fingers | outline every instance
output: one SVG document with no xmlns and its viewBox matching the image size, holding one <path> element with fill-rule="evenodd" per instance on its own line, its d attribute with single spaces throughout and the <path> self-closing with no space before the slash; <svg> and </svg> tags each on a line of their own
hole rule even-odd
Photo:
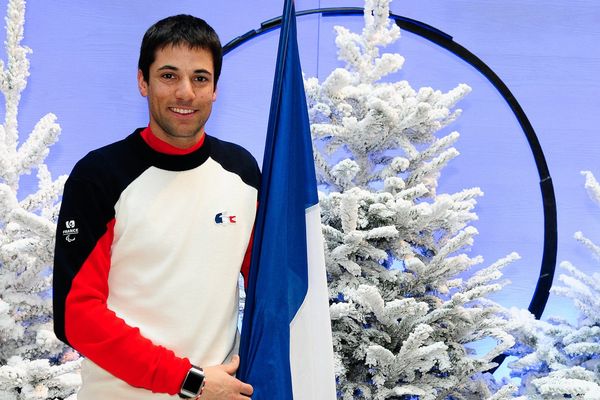
<svg viewBox="0 0 600 400">
<path fill-rule="evenodd" d="M 240 362 L 240 358 L 239 355 L 235 354 L 232 358 L 230 362 L 230 363 L 234 363 L 236 365 L 236 369 L 238 367 Z"/>
<path fill-rule="evenodd" d="M 239 384 L 240 384 L 239 389 L 240 394 L 250 396 L 253 394 L 253 388 L 251 385 L 238 380 Z M 227 365 L 226 363 L 226 368 L 232 368 L 232 375 L 236 372 L 239 366 L 240 361 L 240 357 L 238 355 L 234 355 L 231 360 Z"/>
<path fill-rule="evenodd" d="M 240 361 L 239 356 L 235 355 L 228 363 L 205 368 L 205 374 L 207 378 L 207 382 L 203 394 L 201 398 L 206 397 L 206 400 L 234 399 L 239 400 L 249 400 L 254 391 L 252 386 L 239 380 L 234 376 L 239 366 Z"/>
<path fill-rule="evenodd" d="M 224 370 L 224 371 L 230 375 L 234 375 L 236 372 L 239 366 L 240 359 L 238 355 L 234 355 L 229 363 L 225 364 L 223 364 Z"/>
<path fill-rule="evenodd" d="M 240 394 L 248 396 L 251 396 L 253 393 L 253 388 L 250 384 L 244 383 L 240 381 Z"/>
</svg>

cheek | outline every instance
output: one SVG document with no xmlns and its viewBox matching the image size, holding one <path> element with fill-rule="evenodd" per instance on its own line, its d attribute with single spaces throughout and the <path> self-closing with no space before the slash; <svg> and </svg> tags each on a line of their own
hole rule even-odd
<svg viewBox="0 0 600 400">
<path fill-rule="evenodd" d="M 200 104 L 206 107 L 210 107 L 215 100 L 215 96 L 211 93 L 203 93 L 205 94 L 198 95 L 197 98 L 198 104 Z"/>
<path fill-rule="evenodd" d="M 211 103 L 215 101 L 216 101 L 217 93 L 211 88 L 213 87 L 206 87 L 196 92 L 196 96 L 199 102 L 206 103 Z"/>
</svg>

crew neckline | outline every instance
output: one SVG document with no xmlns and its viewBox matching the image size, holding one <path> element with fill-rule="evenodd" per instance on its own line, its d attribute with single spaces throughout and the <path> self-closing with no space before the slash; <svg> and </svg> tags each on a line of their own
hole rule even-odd
<svg viewBox="0 0 600 400">
<path fill-rule="evenodd" d="M 203 146 L 206 134 L 202 134 L 201 138 L 194 146 L 184 149 L 176 147 L 166 142 L 158 137 L 154 134 L 149 126 L 143 130 L 140 134 L 144 141 L 149 147 L 158 152 L 169 155 L 186 155 L 192 153 L 197 150 Z"/>
</svg>

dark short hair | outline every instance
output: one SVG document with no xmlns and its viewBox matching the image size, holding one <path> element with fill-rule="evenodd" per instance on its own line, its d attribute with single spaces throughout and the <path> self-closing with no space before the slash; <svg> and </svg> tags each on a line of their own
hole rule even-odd
<svg viewBox="0 0 600 400">
<path fill-rule="evenodd" d="M 150 65 L 154 62 L 156 51 L 164 48 L 170 45 L 175 46 L 186 45 L 192 48 L 204 49 L 210 51 L 213 59 L 214 79 L 215 87 L 221 72 L 222 62 L 222 47 L 218 36 L 214 29 L 202 19 L 189 15 L 184 15 L 179 15 L 168 17 L 157 22 L 147 30 L 143 38 L 141 46 L 138 67 L 142 72 L 145 81 L 148 82 Z"/>
</svg>

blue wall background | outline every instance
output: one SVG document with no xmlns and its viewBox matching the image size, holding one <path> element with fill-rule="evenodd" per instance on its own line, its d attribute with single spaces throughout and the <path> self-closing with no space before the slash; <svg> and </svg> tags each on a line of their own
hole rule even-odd
<svg viewBox="0 0 600 400">
<path fill-rule="evenodd" d="M 395 0 L 390 7 L 395 14 L 419 20 L 444 31 L 487 63 L 506 83 L 524 109 L 537 132 L 553 178 L 558 206 L 559 246 L 558 260 L 569 260 L 588 273 L 596 272 L 600 263 L 571 238 L 578 229 L 600 243 L 600 211 L 586 195 L 580 170 L 592 170 L 600 180 L 600 137 L 597 119 L 600 111 L 600 2 L 593 0 Z M 32 48 L 30 81 L 22 99 L 19 122 L 22 139 L 46 112 L 55 113 L 63 130 L 59 141 L 52 149 L 47 163 L 54 175 L 69 173 L 75 162 L 90 150 L 119 139 L 137 127 L 147 125 L 147 107 L 136 86 L 137 59 L 140 40 L 149 25 L 168 14 L 189 13 L 205 18 L 218 31 L 223 43 L 259 26 L 260 22 L 282 14 L 282 0 L 245 1 L 233 0 L 216 2 L 184 0 L 173 2 L 138 0 L 76 1 L 57 0 L 50 2 L 30 1 L 27 7 L 24 44 Z M 443 171 L 439 192 L 452 192 L 479 185 L 485 193 L 478 206 L 479 221 L 474 225 L 481 231 L 471 252 L 484 255 L 487 265 L 511 251 L 518 251 L 523 259 L 507 268 L 506 276 L 513 282 L 496 298 L 506 306 L 527 307 L 537 280 L 542 252 L 543 228 L 542 204 L 534 161 L 521 129 L 502 98 L 480 74 L 457 57 L 419 37 L 406 32 L 392 48 L 406 57 L 405 67 L 392 78 L 409 80 L 414 88 L 427 86 L 446 91 L 465 81 L 474 91 L 462 102 L 463 116 L 449 128 L 462 134 L 457 146 L 462 155 Z M 277 30 L 249 42 L 226 57 L 215 108 L 207 129 L 213 135 L 243 144 L 261 161 L 278 39 Z M 307 17 L 299 18 L 299 39 L 305 75 L 325 78 L 337 65 L 333 25 L 344 25 L 358 32 L 362 26 L 362 17 Z M 340 6 L 364 6 L 360 0 L 297 0 L 296 10 Z M 572 319 L 574 315 L 568 301 L 552 295 L 545 315 L 561 315 Z M 6 2 L 0 2 L 4 15 Z"/>
</svg>

